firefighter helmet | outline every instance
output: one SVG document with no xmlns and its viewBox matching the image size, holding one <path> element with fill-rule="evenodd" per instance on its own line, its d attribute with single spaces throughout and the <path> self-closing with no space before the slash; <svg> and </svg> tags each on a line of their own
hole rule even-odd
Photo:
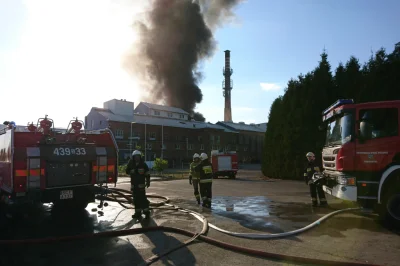
<svg viewBox="0 0 400 266">
<path fill-rule="evenodd" d="M 205 153 L 201 153 L 200 158 L 202 159 L 200 160 L 204 160 L 208 159 L 208 155 Z"/>
<path fill-rule="evenodd" d="M 193 156 L 193 160 L 197 158 L 200 158 L 200 155 L 197 153 L 196 152 Z"/>
<path fill-rule="evenodd" d="M 137 150 L 135 150 L 134 152 L 133 150 L 132 156 L 138 155 L 141 156 L 141 152 Z"/>
<path fill-rule="evenodd" d="M 306 155 L 306 157 L 315 157 L 314 153 L 310 152 L 309 151 Z"/>
</svg>

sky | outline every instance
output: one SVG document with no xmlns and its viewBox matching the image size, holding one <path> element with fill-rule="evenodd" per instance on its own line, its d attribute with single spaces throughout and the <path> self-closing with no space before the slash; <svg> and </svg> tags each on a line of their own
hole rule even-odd
<svg viewBox="0 0 400 266">
<path fill-rule="evenodd" d="M 132 17 L 140 14 L 143 1 L 137 0 L 0 0 L 0 92 L 2 103 L 0 122 L 8 120 L 24 125 L 46 115 L 53 119 L 56 127 L 67 127 L 69 121 L 75 117 L 83 120 L 92 107 L 102 107 L 103 102 L 114 98 L 132 101 L 137 105 L 140 100 L 140 87 L 137 80 L 126 73 L 120 64 L 124 53 L 137 39 L 131 27 Z M 224 50 L 231 49 L 231 65 L 233 69 L 232 114 L 233 122 L 260 123 L 267 122 L 270 106 L 276 97 L 283 94 L 285 86 L 290 79 L 314 69 L 325 47 L 333 71 L 340 62 L 346 62 L 350 56 L 356 56 L 362 64 L 371 57 L 371 52 L 383 47 L 390 53 L 400 38 L 398 9 L 400 11 L 400 1 L 396 0 L 272 0 L 247 0 L 235 9 L 236 17 L 234 21 L 224 25 L 215 32 L 217 47 L 214 56 L 200 64 L 205 76 L 200 85 L 203 93 L 203 100 L 196 108 L 210 122 L 223 121 L 224 99 L 222 93 L 222 69 L 224 65 Z"/>
</svg>

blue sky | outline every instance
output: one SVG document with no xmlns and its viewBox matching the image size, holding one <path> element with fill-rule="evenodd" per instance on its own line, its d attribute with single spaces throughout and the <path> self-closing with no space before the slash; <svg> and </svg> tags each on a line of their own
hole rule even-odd
<svg viewBox="0 0 400 266">
<path fill-rule="evenodd" d="M 391 53 L 395 43 L 400 41 L 400 15 L 400 1 L 392 0 L 379 1 L 367 0 L 320 0 L 249 0 L 236 8 L 236 21 L 221 28 L 214 34 L 219 46 L 214 56 L 203 63 L 204 79 L 200 85 L 204 94 L 203 101 L 196 109 L 205 115 L 208 121 L 215 122 L 223 119 L 222 72 L 224 61 L 224 50 L 231 49 L 231 65 L 234 71 L 232 96 L 233 120 L 254 123 L 266 122 L 271 102 L 281 94 L 288 80 L 311 70 L 317 65 L 324 46 L 334 71 L 340 61 L 344 62 L 353 54 L 362 62 L 367 61 L 372 52 L 384 47 Z M 130 78 L 120 71 L 120 54 L 124 47 L 122 43 L 130 43 L 127 18 L 136 7 L 133 3 L 130 9 L 119 10 L 118 15 L 109 15 L 110 0 L 72 0 L 68 1 L 44 0 L 0 0 L 0 85 L 2 97 L 18 101 L 3 101 L 3 110 L 0 115 L 0 120 L 15 120 L 19 124 L 23 124 L 47 113 L 63 127 L 74 116 L 84 117 L 89 111 L 91 106 L 101 107 L 103 102 L 111 98 L 124 98 L 138 102 L 139 86 L 130 98 Z M 23 105 L 30 105 L 33 101 L 35 106 L 27 113 Z M 101 90 L 108 88 L 107 93 Z"/>
</svg>

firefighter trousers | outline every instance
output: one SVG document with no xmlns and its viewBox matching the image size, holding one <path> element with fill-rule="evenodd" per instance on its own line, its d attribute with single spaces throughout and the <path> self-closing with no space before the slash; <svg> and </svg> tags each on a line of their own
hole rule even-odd
<svg viewBox="0 0 400 266">
<path fill-rule="evenodd" d="M 327 205 L 327 200 L 326 202 L 325 194 L 323 190 L 321 185 L 311 184 L 309 184 L 311 198 L 313 206 L 317 206 L 318 204 L 318 199 L 319 197 L 320 205 L 323 205 L 321 206 Z"/>
<path fill-rule="evenodd" d="M 200 203 L 200 199 L 199 186 L 199 179 L 192 179 L 192 183 L 194 190 L 194 195 L 197 201 Z"/>
<path fill-rule="evenodd" d="M 212 193 L 212 182 L 209 182 L 205 183 L 200 183 L 200 191 L 202 198 L 203 202 L 203 206 L 206 206 L 211 207 Z"/>
<path fill-rule="evenodd" d="M 149 202 L 146 195 L 145 185 L 143 184 L 139 184 L 141 185 L 134 185 L 132 190 L 133 192 L 133 198 L 135 209 L 135 213 L 145 213 L 149 213 Z"/>
</svg>

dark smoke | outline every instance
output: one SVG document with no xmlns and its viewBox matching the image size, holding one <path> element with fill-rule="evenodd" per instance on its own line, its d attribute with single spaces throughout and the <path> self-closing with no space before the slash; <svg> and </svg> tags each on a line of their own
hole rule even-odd
<svg viewBox="0 0 400 266">
<path fill-rule="evenodd" d="M 125 66 L 142 81 L 141 85 L 145 87 L 150 99 L 145 100 L 155 103 L 163 103 L 172 106 L 181 108 L 191 113 L 192 117 L 204 118 L 200 113 L 194 114 L 195 105 L 201 102 L 203 97 L 201 90 L 198 85 L 202 78 L 202 74 L 198 67 L 201 60 L 212 57 L 216 47 L 216 42 L 213 37 L 213 31 L 225 21 L 233 17 L 232 8 L 243 0 L 153 0 L 150 9 L 146 15 L 147 21 L 142 21 L 137 23 L 140 41 L 138 45 L 134 47 L 136 53 L 126 57 Z"/>
</svg>

